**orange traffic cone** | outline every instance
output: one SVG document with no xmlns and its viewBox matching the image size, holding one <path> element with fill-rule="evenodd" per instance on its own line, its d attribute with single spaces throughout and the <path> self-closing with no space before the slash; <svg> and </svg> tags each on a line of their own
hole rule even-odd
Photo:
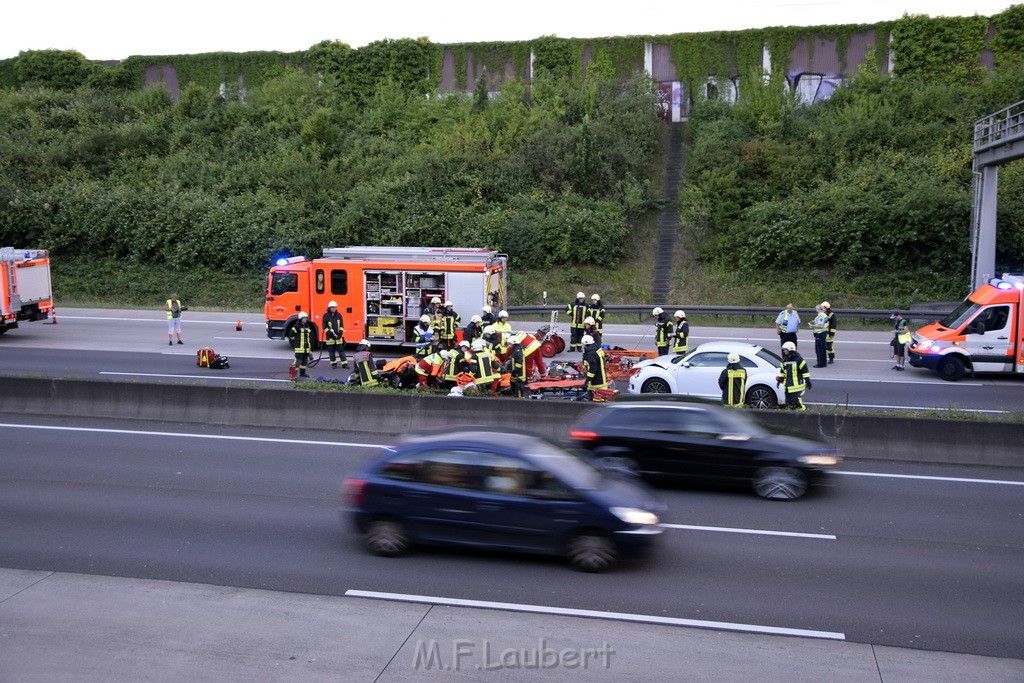
<svg viewBox="0 0 1024 683">
<path fill-rule="evenodd" d="M 51 310 L 51 316 L 50 314 L 51 320 L 48 322 L 51 324 L 57 324 L 57 319 L 56 310 L 54 306 Z"/>
</svg>

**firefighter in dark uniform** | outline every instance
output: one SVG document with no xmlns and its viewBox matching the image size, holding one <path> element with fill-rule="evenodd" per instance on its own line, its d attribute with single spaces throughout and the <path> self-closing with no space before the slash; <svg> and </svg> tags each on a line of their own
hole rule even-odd
<svg viewBox="0 0 1024 683">
<path fill-rule="evenodd" d="M 497 321 L 497 318 L 492 311 L 492 307 L 489 305 L 484 305 L 481 310 L 482 314 L 481 318 L 482 326 L 491 325 Z"/>
<path fill-rule="evenodd" d="M 304 311 L 299 313 L 298 319 L 289 332 L 289 341 L 295 356 L 294 364 L 298 369 L 300 377 L 307 377 L 306 369 L 312 352 L 312 329 L 309 324 L 309 315 Z"/>
<path fill-rule="evenodd" d="M 470 322 L 464 329 L 463 336 L 463 340 L 469 342 L 470 346 L 473 341 L 482 335 L 483 320 L 480 315 L 472 315 Z"/>
<path fill-rule="evenodd" d="M 583 360 L 584 369 L 586 374 L 586 382 L 585 386 L 587 400 L 593 400 L 595 389 L 604 389 L 608 387 L 608 380 L 605 366 L 604 353 L 591 335 L 584 335 L 580 341 L 584 349 Z"/>
<path fill-rule="evenodd" d="M 440 337 L 440 341 L 442 348 L 451 349 L 455 347 L 456 343 L 456 330 L 461 324 L 461 317 L 453 309 L 453 302 L 449 300 L 444 302 L 444 307 L 441 313 Z"/>
<path fill-rule="evenodd" d="M 602 341 L 602 335 L 599 329 L 595 318 L 588 316 L 584 321 L 584 336 L 588 335 L 592 337 L 597 345 L 601 347 Z"/>
<path fill-rule="evenodd" d="M 688 344 L 689 326 L 684 310 L 678 310 L 674 312 L 675 326 L 672 337 L 673 341 L 671 352 L 674 354 L 685 354 L 688 350 Z"/>
<path fill-rule="evenodd" d="M 588 314 L 588 307 L 585 301 L 585 295 L 582 291 L 577 293 L 576 300 L 567 306 L 566 313 L 569 318 L 570 334 L 570 340 L 569 351 L 583 351 L 581 340 L 584 334 L 584 321 Z"/>
<path fill-rule="evenodd" d="M 783 360 L 780 366 L 780 374 L 776 377 L 778 384 L 784 385 L 786 394 L 786 408 L 802 411 L 806 409 L 802 400 L 803 390 L 812 388 L 809 369 L 806 362 L 796 350 L 796 346 L 792 341 L 787 341 L 782 345 Z"/>
<path fill-rule="evenodd" d="M 348 362 L 344 348 L 343 334 L 344 330 L 342 316 L 337 310 L 338 303 L 332 300 L 328 303 L 328 308 L 322 319 L 326 345 L 329 353 L 330 366 L 336 370 L 340 359 L 341 367 L 348 368 Z"/>
<path fill-rule="evenodd" d="M 655 343 L 659 356 L 663 356 L 668 354 L 670 341 L 674 332 L 674 328 L 665 311 L 660 307 L 655 307 L 652 311 L 652 315 L 656 317 Z"/>
<path fill-rule="evenodd" d="M 588 309 L 588 316 L 594 319 L 594 323 L 596 330 L 599 335 L 603 333 L 603 321 L 605 317 L 606 311 L 599 294 L 594 293 L 591 297 L 591 303 Z M 599 345 L 601 340 L 595 338 Z"/>
<path fill-rule="evenodd" d="M 418 359 L 422 358 L 428 354 L 427 342 L 433 340 L 433 329 L 431 325 L 432 320 L 429 314 L 424 314 L 420 316 L 419 323 L 412 329 L 413 337 L 412 342 L 415 348 L 414 356 Z"/>
<path fill-rule="evenodd" d="M 364 339 L 359 342 L 356 352 L 353 357 L 353 361 L 359 382 L 360 386 L 375 386 L 379 384 L 379 380 L 380 374 L 376 367 L 374 359 L 370 351 L 370 342 Z"/>
<path fill-rule="evenodd" d="M 520 398 L 528 395 L 527 382 L 526 361 L 522 343 L 525 337 L 525 333 L 520 333 L 510 337 L 510 353 L 509 358 L 506 364 L 506 371 L 511 374 L 511 386 L 513 395 Z"/>
<path fill-rule="evenodd" d="M 495 358 L 491 349 L 485 345 L 484 340 L 478 339 L 472 344 L 473 357 L 472 372 L 476 386 L 481 391 L 489 391 L 493 393 L 500 381 L 500 375 L 501 367 Z"/>
<path fill-rule="evenodd" d="M 719 377 L 718 383 L 722 393 L 722 405 L 729 407 L 743 407 L 747 374 L 747 370 L 741 366 L 739 354 L 734 352 L 727 355 L 728 364 L 723 370 Z"/>
<path fill-rule="evenodd" d="M 834 347 L 834 340 L 837 327 L 837 319 L 835 314 L 832 310 L 829 302 L 825 301 L 820 304 L 824 312 L 828 319 L 828 327 L 825 339 L 826 343 L 826 351 L 828 359 L 828 364 L 833 364 L 835 356 Z"/>
</svg>

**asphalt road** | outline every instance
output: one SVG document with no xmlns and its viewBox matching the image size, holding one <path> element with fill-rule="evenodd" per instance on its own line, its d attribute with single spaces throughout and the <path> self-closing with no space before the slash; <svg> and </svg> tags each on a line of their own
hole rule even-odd
<svg viewBox="0 0 1024 683">
<path fill-rule="evenodd" d="M 166 325 L 162 312 L 85 309 L 58 310 L 58 324 L 28 323 L 0 337 L 0 374 L 29 374 L 39 376 L 213 382 L 240 380 L 275 383 L 287 381 L 292 355 L 286 342 L 267 339 L 261 314 L 185 312 L 183 345 L 167 346 Z M 887 332 L 839 332 L 836 344 L 838 357 L 835 365 L 812 371 L 814 388 L 804 396 L 809 405 L 834 405 L 867 408 L 982 411 L 988 413 L 1021 413 L 1024 395 L 1024 377 L 969 377 L 954 383 L 941 380 L 933 373 L 912 367 L 902 374 L 891 370 Z M 776 349 L 778 341 L 771 329 L 694 327 L 690 348 L 706 340 L 745 340 Z M 612 325 L 607 328 L 605 342 L 625 348 L 653 348 L 650 325 Z M 230 358 L 231 368 L 220 372 L 195 366 L 195 350 L 207 345 Z M 344 377 L 347 371 L 331 369 L 325 360 L 311 370 L 311 376 Z M 532 331 L 539 323 L 525 321 L 513 326 Z M 375 353 L 380 358 L 398 355 L 378 346 Z M 812 347 L 809 333 L 801 344 L 808 354 Z M 578 354 L 563 353 L 560 358 L 577 360 Z M 237 321 L 243 322 L 241 332 L 234 329 Z"/>
<path fill-rule="evenodd" d="M 603 575 L 583 575 L 554 559 L 423 549 L 401 559 L 379 559 L 364 552 L 339 514 L 339 482 L 376 454 L 376 441 L 364 435 L 196 428 L 107 421 L 0 416 L 3 448 L 0 452 L 0 566 L 194 582 L 332 595 L 351 590 L 380 591 L 666 616 L 843 633 L 848 641 L 1009 657 L 1024 652 L 1024 485 L 1024 470 L 848 463 L 828 487 L 794 503 L 770 503 L 741 492 L 666 489 L 659 492 L 669 505 L 665 523 L 714 529 L 669 528 L 652 559 Z"/>
</svg>

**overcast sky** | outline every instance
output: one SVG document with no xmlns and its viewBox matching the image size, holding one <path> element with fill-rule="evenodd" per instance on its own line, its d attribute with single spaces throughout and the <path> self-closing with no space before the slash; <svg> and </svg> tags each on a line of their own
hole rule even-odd
<svg viewBox="0 0 1024 683">
<path fill-rule="evenodd" d="M 219 51 L 236 52 L 256 50 L 299 51 L 326 39 L 338 40 L 356 48 L 383 38 L 415 38 L 424 36 L 437 43 L 528 40 L 549 34 L 561 37 L 593 37 L 666 34 L 795 25 L 866 23 L 895 19 L 906 13 L 934 16 L 991 16 L 1014 4 L 1013 0 L 699 0 L 695 2 L 650 0 L 569 2 L 565 0 L 446 1 L 402 0 L 282 0 L 278 2 L 218 0 L 12 0 L 6 3 L 0 23 L 0 58 L 16 57 L 21 50 L 74 49 L 95 60 L 122 59 L 132 55 L 188 54 Z"/>
</svg>

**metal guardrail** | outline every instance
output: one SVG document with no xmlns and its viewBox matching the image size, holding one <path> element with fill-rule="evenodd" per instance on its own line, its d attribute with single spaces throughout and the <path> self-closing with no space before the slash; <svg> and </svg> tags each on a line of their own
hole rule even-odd
<svg viewBox="0 0 1024 683">
<path fill-rule="evenodd" d="M 749 316 L 753 319 L 775 318 L 783 308 L 777 307 L 753 307 L 690 305 L 682 306 L 666 304 L 659 305 L 671 315 L 675 310 L 684 309 L 688 316 L 701 315 L 724 316 Z M 871 320 L 888 319 L 894 309 L 833 309 L 839 320 L 860 319 Z M 560 316 L 564 316 L 565 306 L 513 306 L 506 308 L 510 314 L 540 314 L 546 317 L 553 311 L 558 311 Z M 655 305 L 609 305 L 604 308 L 609 313 L 637 314 L 642 319 L 651 317 L 651 312 Z M 938 320 L 946 316 L 952 309 L 945 310 L 902 310 L 898 312 L 907 320 Z M 814 309 L 804 309 L 796 308 L 798 312 L 813 318 L 815 314 Z"/>
<path fill-rule="evenodd" d="M 1002 110 L 977 121 L 974 128 L 974 154 L 978 154 L 997 146 L 1009 144 L 1024 139 L 1024 100 L 1013 104 Z"/>
</svg>

